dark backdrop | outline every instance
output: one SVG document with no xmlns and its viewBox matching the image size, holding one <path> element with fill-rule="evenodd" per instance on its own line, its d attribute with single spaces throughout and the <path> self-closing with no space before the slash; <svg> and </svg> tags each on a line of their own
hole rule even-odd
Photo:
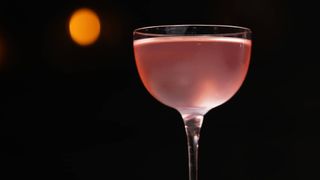
<svg viewBox="0 0 320 180">
<path fill-rule="evenodd" d="M 187 180 L 187 152 L 185 134 L 182 120 L 176 111 L 159 103 L 147 93 L 139 79 L 134 62 L 132 46 L 132 33 L 135 28 L 149 25 L 202 23 L 207 24 L 229 24 L 250 27 L 253 32 L 253 49 L 249 73 L 241 89 L 231 100 L 206 114 L 200 141 L 200 180 L 217 179 L 308 179 L 315 177 L 319 156 L 319 140 L 314 116 L 319 103 L 316 99 L 316 88 L 311 88 L 310 84 L 316 84 L 316 67 L 303 54 L 309 44 L 302 44 L 304 34 L 314 37 L 305 30 L 304 11 L 301 4 L 295 5 L 289 1 L 267 0 L 218 0 L 176 1 L 172 0 L 152 1 L 80 0 L 58 1 L 23 1 L 11 0 L 0 2 L 0 71 L 0 167 L 0 179 L 19 179 L 23 178 L 42 179 L 146 179 L 151 180 L 170 179 Z M 101 21 L 101 35 L 96 43 L 87 47 L 78 46 L 70 38 L 67 29 L 68 19 L 73 11 L 81 7 L 89 7 L 97 12 Z"/>
</svg>

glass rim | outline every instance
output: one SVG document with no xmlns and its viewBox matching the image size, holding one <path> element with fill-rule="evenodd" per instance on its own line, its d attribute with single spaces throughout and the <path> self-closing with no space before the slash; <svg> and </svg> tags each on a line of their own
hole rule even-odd
<svg viewBox="0 0 320 180">
<path fill-rule="evenodd" d="M 181 34 L 170 34 L 161 33 L 145 32 L 141 32 L 141 31 L 149 29 L 159 28 L 176 27 L 215 27 L 237 29 L 242 30 L 242 32 L 235 32 L 225 33 L 227 32 L 219 33 L 215 33 L 197 34 L 187 34 L 190 35 L 227 35 L 242 34 L 247 33 L 251 34 L 252 33 L 251 29 L 246 27 L 234 25 L 220 24 L 170 24 L 166 25 L 160 25 L 148 26 L 137 28 L 133 31 L 133 34 L 136 34 L 148 36 L 170 36 L 183 35 Z"/>
</svg>

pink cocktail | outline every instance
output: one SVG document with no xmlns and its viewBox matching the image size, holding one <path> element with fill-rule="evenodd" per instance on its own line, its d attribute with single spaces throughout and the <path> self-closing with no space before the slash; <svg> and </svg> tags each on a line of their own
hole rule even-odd
<svg viewBox="0 0 320 180">
<path fill-rule="evenodd" d="M 228 100 L 237 92 L 244 80 L 247 73 L 250 59 L 251 49 L 251 31 L 247 28 L 234 26 L 218 25 L 170 25 L 166 26 L 156 26 L 137 29 L 134 33 L 134 51 L 137 68 L 143 84 L 152 96 L 164 104 L 175 109 L 180 112 L 184 121 L 188 140 L 189 164 L 189 180 L 197 180 L 197 157 L 198 143 L 203 117 L 209 110 L 224 103 Z"/>
<path fill-rule="evenodd" d="M 137 67 L 142 80 L 145 86 L 152 95 L 162 103 L 174 108 L 183 114 L 188 114 L 197 113 L 204 114 L 209 110 L 225 102 L 234 95 L 241 85 L 247 72 L 249 63 L 251 46 L 251 41 L 246 39 L 226 37 L 196 36 L 158 37 L 137 40 L 134 42 L 134 49 Z"/>
</svg>

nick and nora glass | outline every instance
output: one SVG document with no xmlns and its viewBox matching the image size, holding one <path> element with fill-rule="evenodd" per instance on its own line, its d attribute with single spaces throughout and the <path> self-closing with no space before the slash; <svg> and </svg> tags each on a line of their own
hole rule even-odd
<svg viewBox="0 0 320 180">
<path fill-rule="evenodd" d="M 189 165 L 189 180 L 197 180 L 198 142 L 204 115 L 210 110 L 228 101 L 238 90 L 244 81 L 249 65 L 251 50 L 251 33 L 250 29 L 242 27 L 225 25 L 164 25 L 162 26 L 156 26 L 139 28 L 134 31 L 134 52 L 136 64 L 140 77 L 145 87 L 152 96 L 162 103 L 177 110 L 181 115 L 185 125 L 188 143 Z"/>
</svg>

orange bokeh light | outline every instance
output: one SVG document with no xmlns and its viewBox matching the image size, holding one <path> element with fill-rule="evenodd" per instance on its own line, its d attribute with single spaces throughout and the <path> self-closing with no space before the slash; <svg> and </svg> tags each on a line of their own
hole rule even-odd
<svg viewBox="0 0 320 180">
<path fill-rule="evenodd" d="M 74 41 L 80 45 L 84 46 L 92 44 L 97 40 L 100 34 L 100 21 L 98 16 L 93 10 L 86 8 L 83 8 L 76 10 L 72 15 L 69 22 L 69 30 L 71 37 Z"/>
<path fill-rule="evenodd" d="M 0 36 L 0 64 L 1 66 L 4 62 L 5 50 L 4 42 L 2 38 Z"/>
</svg>

